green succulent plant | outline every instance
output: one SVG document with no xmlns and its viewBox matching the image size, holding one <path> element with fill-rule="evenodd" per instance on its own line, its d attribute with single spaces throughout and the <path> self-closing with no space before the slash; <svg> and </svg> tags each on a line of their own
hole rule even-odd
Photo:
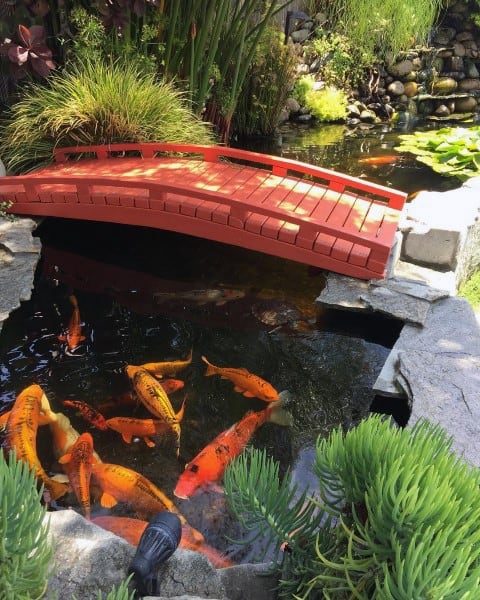
<svg viewBox="0 0 480 600">
<path fill-rule="evenodd" d="M 5 600 L 31 600 L 43 597 L 51 570 L 50 564 L 54 549 L 53 541 L 48 537 L 49 525 L 45 518 L 46 510 L 41 501 L 43 490 L 37 490 L 35 475 L 27 463 L 17 460 L 15 453 L 10 451 L 7 460 L 0 451 L 0 599 Z"/>
<path fill-rule="evenodd" d="M 279 591 L 282 596 L 295 599 L 388 600 L 455 600 L 473 600 L 477 598 L 480 581 L 480 531 L 477 524 L 480 514 L 480 471 L 457 456 L 451 449 L 451 441 L 440 427 L 422 419 L 410 429 L 399 429 L 381 415 L 371 415 L 345 434 L 339 426 L 327 439 L 318 437 L 313 468 L 319 483 L 318 490 L 300 492 L 292 483 L 289 471 L 280 482 L 279 467 L 259 449 L 244 453 L 228 467 L 225 476 L 225 487 L 229 506 L 250 533 L 243 542 L 247 543 L 261 535 L 273 554 L 272 568 L 280 574 Z M 277 552 L 286 543 L 289 552 Z"/>
</svg>

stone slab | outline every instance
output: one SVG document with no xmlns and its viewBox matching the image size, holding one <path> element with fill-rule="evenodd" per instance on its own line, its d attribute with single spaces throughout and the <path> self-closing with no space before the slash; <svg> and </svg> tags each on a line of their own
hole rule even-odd
<svg viewBox="0 0 480 600">
<path fill-rule="evenodd" d="M 316 301 L 320 304 L 355 311 L 362 311 L 379 312 L 406 322 L 423 324 L 427 316 L 431 301 L 450 295 L 448 290 L 439 290 L 432 288 L 420 280 L 416 281 L 396 276 L 382 280 L 376 280 L 364 281 L 329 272 L 325 288 Z"/>
<path fill-rule="evenodd" d="M 467 300 L 457 297 L 447 297 L 432 303 L 423 327 L 418 325 L 410 324 L 405 325 L 373 387 L 373 391 L 378 395 L 402 398 L 406 397 L 405 385 L 402 386 L 398 378 L 399 373 L 400 357 L 403 353 L 426 352 L 434 356 L 442 356 L 446 355 L 458 358 L 471 357 L 475 359 L 480 358 L 480 328 L 475 314 Z M 424 374 L 420 366 L 418 372 L 419 378 Z"/>
<path fill-rule="evenodd" d="M 480 358 L 465 354 L 435 353 L 427 351 L 403 351 L 398 354 L 398 375 L 397 380 L 407 395 L 411 403 L 411 414 L 408 424 L 409 428 L 418 421 L 426 418 L 432 423 L 440 425 L 452 439 L 452 449 L 473 465 L 480 466 Z"/>
</svg>

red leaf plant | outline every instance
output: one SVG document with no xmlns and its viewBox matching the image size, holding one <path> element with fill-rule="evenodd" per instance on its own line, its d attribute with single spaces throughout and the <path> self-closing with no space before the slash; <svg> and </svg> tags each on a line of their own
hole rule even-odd
<svg viewBox="0 0 480 600">
<path fill-rule="evenodd" d="M 22 43 L 18 44 L 10 40 L 5 40 L 0 46 L 0 53 L 8 58 L 14 66 L 13 73 L 16 78 L 19 79 L 27 75 L 29 68 L 36 74 L 41 77 L 47 77 L 56 66 L 52 60 L 52 52 L 46 44 L 46 37 L 45 28 L 40 25 L 34 25 L 29 28 L 23 25 L 18 26 L 20 42 Z"/>
</svg>

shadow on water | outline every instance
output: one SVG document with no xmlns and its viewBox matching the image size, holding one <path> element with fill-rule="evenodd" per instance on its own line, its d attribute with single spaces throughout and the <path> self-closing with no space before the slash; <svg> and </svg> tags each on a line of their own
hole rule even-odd
<svg viewBox="0 0 480 600">
<path fill-rule="evenodd" d="M 55 411 L 64 411 L 78 431 L 91 431 L 96 449 L 103 461 L 125 465 L 145 475 L 172 499 L 191 525 L 201 530 L 211 545 L 229 554 L 234 561 L 243 562 L 254 559 L 259 547 L 239 547 L 225 538 L 241 535 L 226 507 L 224 496 L 217 491 L 202 492 L 187 501 L 174 498 L 173 490 L 184 465 L 221 432 L 242 418 L 247 411 L 265 409 L 265 402 L 236 393 L 231 382 L 215 377 L 206 377 L 202 354 L 218 366 L 243 367 L 272 383 L 277 390 L 290 392 L 287 406 L 295 421 L 290 429 L 266 422 L 256 433 L 250 442 L 281 462 L 282 470 L 290 467 L 298 485 L 317 489 L 312 467 L 316 439 L 340 425 L 346 429 L 368 414 L 373 401 L 372 387 L 403 325 L 393 319 L 322 309 L 314 302 L 325 284 L 323 274 L 303 265 L 235 247 L 154 229 L 47 218 L 36 231 L 42 243 L 42 255 L 36 273 L 32 297 L 9 317 L 0 335 L 0 412 L 9 409 L 19 391 L 32 383 L 41 384 Z M 65 399 L 81 400 L 95 407 L 130 390 L 124 369 L 126 365 L 185 358 L 193 348 L 191 366 L 178 374 L 185 386 L 170 397 L 176 412 L 187 394 L 179 461 L 170 443 L 159 440 L 154 448 L 147 447 L 141 439 L 127 445 L 116 432 L 93 429 L 78 413 L 62 404 Z M 281 149 L 249 148 L 296 158 L 387 184 L 410 191 L 392 178 L 408 166 L 404 164 L 378 169 L 382 177 L 373 178 L 364 165 L 357 171 L 344 133 L 333 140 L 327 161 L 326 145 L 306 145 L 301 152 L 302 136 L 283 138 Z M 68 297 L 73 293 L 78 299 L 85 341 L 72 353 L 57 338 L 63 333 L 72 310 Z M 48 471 L 55 472 L 48 435 L 41 427 L 38 447 Z M 58 502 L 58 508 L 71 505 L 79 510 L 72 493 Z M 116 505 L 108 514 L 132 516 L 125 506 Z M 379 153 L 387 142 L 382 133 L 375 142 Z M 108 512 L 95 502 L 91 516 Z M 120 407 L 105 416 L 125 414 Z M 415 185 L 423 185 L 416 170 Z M 362 146 L 365 153 L 367 140 L 356 140 Z M 148 416 L 139 407 L 135 416 Z M 373 152 L 373 140 L 368 139 L 369 150 Z"/>
</svg>

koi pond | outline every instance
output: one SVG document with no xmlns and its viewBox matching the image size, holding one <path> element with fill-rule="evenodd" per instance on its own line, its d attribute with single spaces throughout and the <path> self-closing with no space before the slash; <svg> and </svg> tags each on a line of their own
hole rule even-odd
<svg viewBox="0 0 480 600">
<path fill-rule="evenodd" d="M 290 468 L 295 482 L 315 490 L 315 477 L 311 470 L 317 436 L 326 436 L 337 425 L 349 427 L 370 412 L 373 399 L 371 389 L 403 324 L 391 319 L 323 309 L 314 302 L 325 284 L 322 273 L 303 265 L 234 247 L 169 232 L 102 223 L 47 219 L 35 231 L 42 244 L 42 255 L 37 268 L 32 297 L 9 317 L 0 336 L 0 414 L 10 409 L 20 391 L 35 382 L 42 387 L 54 412 L 63 412 L 78 432 L 91 432 L 95 449 L 102 461 L 126 466 L 147 477 L 171 500 L 191 525 L 202 532 L 207 542 L 235 562 L 254 561 L 258 548 L 237 545 L 229 539 L 242 536 L 228 509 L 219 487 L 203 489 L 187 500 L 172 495 L 185 464 L 220 433 L 242 419 L 248 411 L 264 410 L 268 403 L 240 394 L 229 380 L 207 375 L 203 356 L 218 367 L 243 368 L 269 382 L 286 397 L 285 406 L 294 419 L 291 427 L 265 422 L 249 441 L 279 461 L 283 470 Z M 289 157 L 334 169 L 412 193 L 422 189 L 447 189 L 455 186 L 452 181 L 440 177 L 411 159 L 394 153 L 398 132 L 378 129 L 350 131 L 339 125 L 284 130 L 274 141 L 248 144 L 248 149 Z M 154 446 L 135 436 L 128 444 L 117 431 L 97 429 L 66 401 L 86 402 L 106 416 L 146 416 L 144 407 L 122 404 L 132 388 L 124 368 L 128 365 L 188 359 L 191 353 L 191 362 L 174 376 L 184 385 L 169 395 L 175 413 L 185 403 L 178 458 L 172 438 L 153 436 Z M 48 427 L 38 428 L 38 455 L 48 475 L 63 472 L 53 456 Z M 83 339 L 73 351 L 62 338 L 72 315 L 72 295 L 78 302 Z M 135 516 L 122 501 L 108 510 L 92 498 L 91 515 Z M 54 509 L 70 507 L 82 512 L 74 494 L 70 493 L 51 504 Z M 388 157 L 375 162 L 362 159 L 381 156 Z"/>
</svg>

